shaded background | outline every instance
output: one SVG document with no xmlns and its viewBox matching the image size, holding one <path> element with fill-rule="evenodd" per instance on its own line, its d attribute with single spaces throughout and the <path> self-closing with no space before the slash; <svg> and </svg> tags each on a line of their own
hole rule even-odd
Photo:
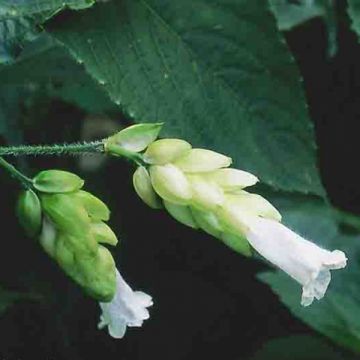
<svg viewBox="0 0 360 360">
<path fill-rule="evenodd" d="M 150 320 L 140 329 L 130 329 L 123 340 L 113 341 L 106 332 L 95 329 L 99 314 L 98 304 L 83 295 L 48 258 L 34 241 L 27 238 L 19 227 L 12 211 L 16 200 L 17 186 L 9 179 L 1 177 L 0 184 L 5 190 L 1 195 L 1 217 L 2 249 L 0 253 L 0 282 L 11 289 L 23 289 L 27 287 L 34 293 L 34 299 L 19 302 L 5 313 L 0 322 L 0 359 L 94 359 L 100 356 L 106 359 L 168 359 L 177 360 L 202 358 L 207 359 L 294 359 L 305 353 L 300 359 L 351 359 L 356 357 L 335 345 L 292 316 L 267 286 L 255 280 L 256 272 L 268 269 L 263 263 L 239 256 L 209 236 L 180 225 L 163 212 L 150 210 L 137 197 L 131 187 L 132 166 L 115 159 L 93 165 L 92 170 L 77 158 L 39 158 L 17 162 L 19 166 L 31 175 L 44 168 L 64 168 L 75 171 L 86 180 L 85 188 L 104 200 L 112 210 L 111 226 L 120 237 L 120 246 L 113 252 L 124 276 L 131 285 L 152 295 L 154 299 Z M 300 67 L 319 146 L 319 162 L 324 184 L 335 206 L 360 214 L 360 174 L 356 160 L 359 152 L 360 76 L 360 48 L 355 35 L 340 24 L 338 31 L 339 47 L 336 55 L 329 60 L 327 53 L 327 34 L 323 22 L 316 18 L 287 33 L 287 41 Z M 100 137 L 113 127 L 103 115 L 93 120 L 82 110 L 60 99 L 44 99 L 40 97 L 22 108 L 24 127 L 23 140 L 27 143 L 47 143 L 76 141 L 87 134 L 91 122 L 93 136 Z M 121 113 L 113 111 L 107 115 L 116 120 L 116 126 L 130 124 Z M 268 344 L 271 339 L 292 337 L 283 342 Z M 339 16 L 346 17 L 344 8 L 339 4 Z"/>
</svg>

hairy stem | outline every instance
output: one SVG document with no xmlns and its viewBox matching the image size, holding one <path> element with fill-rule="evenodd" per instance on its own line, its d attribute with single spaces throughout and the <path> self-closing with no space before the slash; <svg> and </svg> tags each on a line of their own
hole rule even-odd
<svg viewBox="0 0 360 360">
<path fill-rule="evenodd" d="M 18 170 L 11 164 L 1 157 L 0 158 L 0 166 L 2 167 L 9 172 L 12 177 L 18 180 L 19 180 L 23 187 L 27 188 L 28 189 L 32 187 L 32 180 L 23 174 Z"/>
<path fill-rule="evenodd" d="M 128 150 L 116 144 L 110 144 L 112 143 L 108 144 L 107 145 L 106 149 L 111 152 L 117 156 L 122 157 L 134 163 L 139 166 L 145 165 L 142 155 L 138 153 L 131 151 Z"/>
<path fill-rule="evenodd" d="M 66 155 L 87 154 L 104 152 L 104 147 L 102 141 L 93 141 L 95 142 L 81 143 L 64 144 L 44 145 L 25 145 L 5 147 L 0 147 L 0 156 L 7 156 L 9 155 L 14 156 L 33 155 L 31 156 L 48 155 L 58 155 L 56 156 Z"/>
</svg>

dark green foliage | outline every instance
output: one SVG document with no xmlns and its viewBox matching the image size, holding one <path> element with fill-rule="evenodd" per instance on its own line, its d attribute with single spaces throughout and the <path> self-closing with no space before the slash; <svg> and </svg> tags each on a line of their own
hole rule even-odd
<svg viewBox="0 0 360 360">
<path fill-rule="evenodd" d="M 74 360 L 91 357 L 97 346 L 106 352 L 106 357 L 142 359 L 148 356 L 176 360 L 203 357 L 205 348 L 208 358 L 280 360 L 285 350 L 293 360 L 352 359 L 338 345 L 360 353 L 360 222 L 356 214 L 348 215 L 331 205 L 320 178 L 314 128 L 309 112 L 324 128 L 331 125 L 312 96 L 334 91 L 333 97 L 324 98 L 326 107 L 333 109 L 330 99 L 339 100 L 340 130 L 347 128 L 348 108 L 352 109 L 358 121 L 357 58 L 348 64 L 351 92 L 342 82 L 342 72 L 328 75 L 335 82 L 335 89 L 321 88 L 317 82 L 325 79 L 320 76 L 312 83 L 306 76 L 306 67 L 316 66 L 322 70 L 341 59 L 341 32 L 339 36 L 339 54 L 330 60 L 325 55 L 321 62 L 313 55 L 310 38 L 321 31 L 308 32 L 313 23 L 326 23 L 331 49 L 336 47 L 337 26 L 355 39 L 349 52 L 353 57 L 357 48 L 355 34 L 360 34 L 359 1 L 348 0 L 348 6 L 330 7 L 322 1 L 316 1 L 301 14 L 296 12 L 306 1 L 269 1 L 282 10 L 277 12 L 290 44 L 301 44 L 301 48 L 288 48 L 284 33 L 279 31 L 267 0 L 114 0 L 97 2 L 84 0 L 4 0 L 0 5 L 0 144 L 65 142 L 83 140 L 87 118 L 99 116 L 94 137 L 101 137 L 109 114 L 119 127 L 134 122 L 165 122 L 162 137 L 184 138 L 196 147 L 209 148 L 233 157 L 234 167 L 254 172 L 266 186 L 258 188 L 258 192 L 273 202 L 284 216 L 284 223 L 305 237 L 327 248 L 344 250 L 349 258 L 348 268 L 333 273 L 333 280 L 324 299 L 307 308 L 300 307 L 300 286 L 280 271 L 272 271 L 263 263 L 241 257 L 210 237 L 176 223 L 161 212 L 145 208 L 137 199 L 131 187 L 131 169 L 115 159 L 90 175 L 77 159 L 22 159 L 17 163 L 31 176 L 46 168 L 74 170 L 104 199 L 112 212 L 112 220 L 120 238 L 124 238 L 117 261 L 142 288 L 155 294 L 154 318 L 133 339 L 111 344 L 96 328 L 97 309 L 92 308 L 61 272 L 56 270 L 17 226 L 10 196 L 18 191 L 0 169 L 2 227 L 11 235 L 3 239 L 0 261 L 2 287 L 16 282 L 16 289 L 24 287 L 24 294 L 40 291 L 51 331 L 45 331 L 35 316 L 31 329 L 39 327 L 36 338 L 45 337 L 44 352 L 48 356 Z M 20 289 L 13 292 L 0 288 L 0 312 L 5 325 L 18 326 L 12 317 L 17 310 L 5 312 L 17 300 L 26 300 Z M 335 169 L 345 189 L 353 179 L 341 169 Z M 23 355 L 5 344 L 0 350 L 0 356 Z M 329 343 L 314 337 L 313 330 L 330 339 Z M 302 75 L 304 75 L 310 101 L 305 100 Z M 357 151 L 347 154 L 357 168 Z M 300 62 L 305 53 L 309 54 L 311 65 Z M 348 200 L 349 207 L 360 200 L 360 194 Z M 323 36 L 322 51 L 328 50 L 327 35 Z M 339 141 L 334 146 L 337 151 L 345 145 Z M 353 143 L 358 142 L 358 132 L 354 131 Z M 308 348 L 307 355 L 294 350 Z M 310 336 L 295 336 L 305 331 Z M 54 354 L 52 341 L 58 345 Z"/>
</svg>

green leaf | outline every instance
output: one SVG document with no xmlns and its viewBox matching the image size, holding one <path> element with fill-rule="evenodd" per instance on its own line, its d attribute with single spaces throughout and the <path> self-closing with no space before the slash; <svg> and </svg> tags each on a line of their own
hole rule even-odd
<svg viewBox="0 0 360 360">
<path fill-rule="evenodd" d="M 7 0 L 2 0 L 0 7 L 0 64 L 12 62 L 21 52 L 26 42 L 35 39 L 39 32 L 36 26 L 42 23 L 60 11 L 67 8 L 77 10 L 84 9 L 93 5 L 95 0 Z"/>
<path fill-rule="evenodd" d="M 348 7 L 347 12 L 348 10 L 348 15 L 351 21 L 351 27 L 354 32 L 359 36 L 360 36 L 360 1 L 358 0 L 348 0 Z"/>
<path fill-rule="evenodd" d="M 288 0 L 269 0 L 270 5 L 273 12 L 277 20 L 278 26 L 280 30 L 289 30 L 296 26 L 313 18 L 323 16 L 325 15 L 326 11 L 324 4 L 322 0 L 309 1 L 305 0 L 295 2 Z"/>
<path fill-rule="evenodd" d="M 250 360 L 317 360 L 323 359 L 330 360 L 345 360 L 356 359 L 351 356 L 347 356 L 335 350 L 319 337 L 314 337 L 306 335 L 295 335 L 286 337 L 273 339 L 264 344 L 255 354 Z"/>
<path fill-rule="evenodd" d="M 283 31 L 288 31 L 299 25 L 316 17 L 321 17 L 326 25 L 328 36 L 328 52 L 329 56 L 333 56 L 336 54 L 338 45 L 337 42 L 337 25 L 336 10 L 334 1 L 324 0 L 300 0 L 296 1 L 286 0 L 269 0 L 271 8 L 277 20 L 278 28 Z"/>
<path fill-rule="evenodd" d="M 309 307 L 300 306 L 301 286 L 284 273 L 280 271 L 263 273 L 259 275 L 260 279 L 270 285 L 274 292 L 278 294 L 282 302 L 287 305 L 293 314 L 318 331 L 329 337 L 336 342 L 355 351 L 360 352 L 360 258 L 360 239 L 359 232 L 354 234 L 354 230 L 349 234 L 342 232 L 339 227 L 338 216 L 331 207 L 319 200 L 306 197 L 278 197 L 273 199 L 276 206 L 282 211 L 284 223 L 292 229 L 307 238 L 330 250 L 339 249 L 345 252 L 349 260 L 346 268 L 332 272 L 332 280 L 325 296 L 322 300 L 316 301 Z M 351 218 L 350 226 L 353 222 Z"/>
<path fill-rule="evenodd" d="M 5 65 L 0 65 L 0 83 L 8 88 L 11 85 L 16 85 L 25 86 L 34 90 L 44 89 L 45 95 L 54 98 L 59 98 L 67 102 L 72 103 L 90 113 L 118 112 L 117 107 L 113 104 L 108 96 L 98 84 L 86 73 L 81 64 L 79 64 L 71 57 L 66 49 L 58 44 L 47 35 L 43 34 L 40 37 L 25 46 L 21 54 L 13 63 Z"/>
<path fill-rule="evenodd" d="M 52 39 L 44 35 L 27 46 L 14 64 L 8 65 L 4 65 L 0 66 L 0 78 L 2 84 L 6 84 L 27 85 L 41 82 L 45 83 L 66 81 L 69 77 L 74 77 L 78 72 L 78 66 L 61 47 L 57 46 Z"/>
<path fill-rule="evenodd" d="M 37 31 L 35 30 L 33 22 L 29 20 L 24 18 L 14 19 L 1 19 L 1 12 L 0 14 L 0 63 L 6 63 L 10 62 L 16 58 L 21 51 L 25 42 L 33 39 L 37 35 Z"/>
<path fill-rule="evenodd" d="M 95 0 L 2 0 L 0 7 L 0 19 L 7 19 L 42 15 L 47 14 L 55 14 L 62 10 L 67 8 L 75 10 L 85 9 L 91 6 L 95 3 Z"/>
<path fill-rule="evenodd" d="M 312 126 L 309 121 L 297 68 L 286 47 L 265 1 L 226 0 L 221 2 L 213 0 L 185 0 L 180 3 L 172 0 L 121 0 L 97 5 L 85 12 L 72 14 L 65 19 L 50 24 L 53 35 L 67 46 L 78 61 L 84 62 L 86 69 L 109 93 L 114 102 L 122 106 L 125 111 L 138 122 L 165 121 L 163 136 L 180 137 L 192 142 L 193 146 L 210 148 L 233 157 L 236 165 L 259 176 L 263 181 L 277 188 L 324 195 L 317 170 Z"/>
</svg>

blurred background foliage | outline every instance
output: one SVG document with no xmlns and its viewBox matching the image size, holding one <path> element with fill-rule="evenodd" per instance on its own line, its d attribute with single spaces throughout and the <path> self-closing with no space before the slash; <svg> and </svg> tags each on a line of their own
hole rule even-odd
<svg viewBox="0 0 360 360">
<path fill-rule="evenodd" d="M 86 179 L 86 188 L 104 200 L 112 210 L 111 224 L 122 241 L 115 255 L 122 271 L 131 284 L 153 295 L 155 301 L 150 320 L 140 329 L 130 329 L 124 340 L 116 341 L 96 329 L 98 305 L 84 295 L 19 227 L 13 210 L 19 186 L 4 174 L 0 173 L 2 249 L 0 253 L 0 359 L 92 359 L 100 355 L 107 359 L 185 359 L 208 358 L 267 360 L 357 359 L 360 352 L 360 208 L 360 175 L 356 159 L 359 151 L 360 81 L 360 1 L 356 0 L 182 0 L 113 0 L 97 2 L 86 0 L 1 0 L 0 5 L 0 140 L 2 145 L 70 142 L 102 138 L 134 122 L 165 121 L 163 136 L 181 137 L 197 146 L 210 148 L 233 157 L 236 167 L 254 172 L 264 183 L 255 189 L 275 203 L 284 216 L 284 223 L 321 245 L 345 250 L 350 260 L 348 268 L 335 273 L 326 298 L 306 309 L 299 305 L 300 288 L 286 276 L 259 260 L 248 259 L 236 254 L 209 236 L 180 225 L 164 213 L 150 210 L 135 195 L 131 183 L 132 167 L 121 161 L 92 156 L 81 158 L 26 158 L 8 159 L 29 175 L 46 168 L 70 169 Z"/>
</svg>

